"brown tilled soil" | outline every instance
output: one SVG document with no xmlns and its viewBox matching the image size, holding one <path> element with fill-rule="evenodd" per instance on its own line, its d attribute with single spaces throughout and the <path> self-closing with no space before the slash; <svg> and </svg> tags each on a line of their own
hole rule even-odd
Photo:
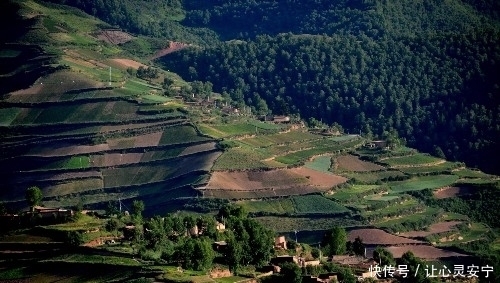
<svg viewBox="0 0 500 283">
<path fill-rule="evenodd" d="M 472 193 L 472 188 L 470 187 L 444 187 L 434 192 L 434 197 L 438 199 L 450 198 L 451 197 L 461 196 L 468 195 Z"/>
<path fill-rule="evenodd" d="M 424 259 L 435 259 L 449 257 L 457 257 L 468 256 L 463 254 L 462 254 L 437 248 L 432 246 L 426 245 L 405 245 L 403 246 L 392 246 L 385 248 L 390 252 L 391 252 L 394 258 L 400 258 L 405 252 L 409 251 L 413 252 L 416 257 Z"/>
<path fill-rule="evenodd" d="M 324 188 L 331 188 L 335 186 L 346 182 L 348 179 L 341 176 L 326 173 L 317 171 L 309 168 L 302 167 L 294 168 L 289 170 L 294 173 L 306 177 L 311 185 Z"/>
<path fill-rule="evenodd" d="M 163 132 L 159 131 L 160 132 L 156 132 L 137 136 L 128 138 L 116 139 L 111 139 L 107 141 L 111 149 L 117 149 L 129 147 L 138 147 L 157 146 L 162 136 Z"/>
<path fill-rule="evenodd" d="M 133 39 L 133 36 L 125 32 L 117 30 L 104 30 L 96 37 L 100 40 L 113 44 L 122 44 L 127 42 Z"/>
<path fill-rule="evenodd" d="M 363 241 L 363 243 L 371 245 L 375 245 L 377 244 L 381 245 L 402 244 L 421 244 L 425 242 L 397 236 L 391 234 L 379 229 L 358 229 L 348 232 L 348 241 L 354 241 L 356 237 L 360 237 Z"/>
<path fill-rule="evenodd" d="M 112 59 L 110 60 L 125 68 L 127 68 L 131 67 L 132 68 L 137 69 L 142 66 L 143 67 L 147 67 L 147 66 L 139 62 L 129 59 L 125 59 L 115 58 L 117 59 Z"/>
<path fill-rule="evenodd" d="M 374 163 L 364 161 L 359 159 L 358 157 L 350 155 L 344 155 L 338 157 L 337 160 L 339 168 L 340 169 L 348 171 L 361 172 L 377 171 L 380 170 L 384 169 L 384 167 Z"/>
<path fill-rule="evenodd" d="M 108 144 L 88 145 L 75 145 L 67 143 L 59 143 L 51 146 L 45 147 L 36 147 L 31 150 L 27 155 L 34 156 L 63 156 L 83 154 L 93 153 L 103 151 L 109 150 L 110 148 Z"/>
<path fill-rule="evenodd" d="M 417 237 L 425 237 L 434 234 L 441 233 L 453 230 L 454 227 L 459 224 L 463 222 L 460 221 L 449 221 L 445 222 L 440 222 L 430 225 L 428 231 L 413 231 L 402 233 L 399 235 L 403 237 L 408 237 L 412 238 Z"/>
<path fill-rule="evenodd" d="M 115 166 L 126 164 L 131 164 L 140 162 L 144 153 L 127 153 L 123 154 L 119 153 L 108 153 L 110 154 L 99 155 L 95 155 L 91 157 L 91 166 L 102 166 L 106 167 Z"/>
<path fill-rule="evenodd" d="M 155 54 L 151 59 L 153 60 L 161 57 L 166 55 L 183 49 L 191 45 L 179 42 L 176 42 L 170 41 L 168 47 L 160 50 L 157 52 Z"/>
</svg>

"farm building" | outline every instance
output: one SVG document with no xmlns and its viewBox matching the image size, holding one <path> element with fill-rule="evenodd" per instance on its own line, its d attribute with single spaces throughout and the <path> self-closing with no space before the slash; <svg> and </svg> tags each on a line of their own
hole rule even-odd
<svg viewBox="0 0 500 283">
<path fill-rule="evenodd" d="M 338 282 L 338 274 L 336 273 L 328 273 L 324 274 L 321 274 L 316 277 L 316 276 L 307 275 L 302 277 L 302 282 L 312 283 L 327 282 Z"/>
<path fill-rule="evenodd" d="M 287 250 L 286 241 L 285 236 L 280 236 L 275 238 L 275 247 L 276 249 L 280 249 Z"/>
<path fill-rule="evenodd" d="M 72 210 L 71 209 L 55 208 L 49 208 L 38 206 L 34 206 L 32 209 L 31 213 L 39 215 L 41 218 L 60 217 L 69 217 L 73 215 L 74 214 Z"/>
<path fill-rule="evenodd" d="M 299 262 L 299 261 L 298 257 L 294 256 L 286 255 L 280 255 L 282 256 L 277 256 L 271 259 L 271 264 L 275 265 L 279 265 L 283 263 L 292 262 L 298 264 Z"/>
<path fill-rule="evenodd" d="M 221 232 L 225 230 L 225 224 L 221 223 L 217 221 L 216 224 L 216 229 L 217 231 L 221 231 Z"/>
<path fill-rule="evenodd" d="M 375 141 L 372 141 L 366 144 L 365 147 L 372 148 L 386 149 L 388 148 L 387 141 L 379 140 Z"/>
</svg>

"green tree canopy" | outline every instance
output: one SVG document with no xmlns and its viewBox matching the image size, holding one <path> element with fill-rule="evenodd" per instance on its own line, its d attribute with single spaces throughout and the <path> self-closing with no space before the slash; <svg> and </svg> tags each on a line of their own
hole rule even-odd
<svg viewBox="0 0 500 283">
<path fill-rule="evenodd" d="M 331 255 L 340 255 L 345 254 L 346 250 L 347 236 L 347 234 L 344 228 L 340 227 L 337 226 L 328 231 L 327 232 L 323 240 L 323 244 L 326 248 L 327 252 Z"/>
<path fill-rule="evenodd" d="M 141 218 L 142 218 L 142 212 L 144 211 L 145 207 L 144 202 L 140 200 L 134 200 L 132 206 L 132 210 L 131 214 L 136 217 Z"/>
<path fill-rule="evenodd" d="M 25 196 L 26 200 L 31 207 L 38 205 L 39 205 L 43 197 L 43 196 L 42 192 L 40 188 L 36 186 L 32 186 L 27 189 L 26 192 Z"/>
</svg>

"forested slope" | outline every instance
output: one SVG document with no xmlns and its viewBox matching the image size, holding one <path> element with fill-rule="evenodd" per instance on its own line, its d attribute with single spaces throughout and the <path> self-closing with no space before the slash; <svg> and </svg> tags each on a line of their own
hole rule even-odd
<svg viewBox="0 0 500 283">
<path fill-rule="evenodd" d="M 495 159 L 499 152 L 497 141 L 500 134 L 499 83 L 498 74 L 500 58 L 499 7 L 497 1 L 443 0 L 414 1 L 376 0 L 308 1 L 293 0 L 283 1 L 216 0 L 212 1 L 187 0 L 181 1 L 133 1 L 88 1 L 68 0 L 64 3 L 76 6 L 109 22 L 135 32 L 169 39 L 197 43 L 205 48 L 188 50 L 165 57 L 162 62 L 169 70 L 174 70 L 190 80 L 212 81 L 215 91 L 226 91 L 235 101 L 252 105 L 256 111 L 265 112 L 269 109 L 276 113 L 298 113 L 304 118 L 313 117 L 327 123 L 339 123 L 348 131 L 382 136 L 386 132 L 396 132 L 413 147 L 453 159 L 466 161 L 469 166 L 480 166 L 483 170 L 499 173 L 500 167 Z M 234 39 L 238 41 L 219 42 Z"/>
<path fill-rule="evenodd" d="M 499 30 L 497 21 L 489 15 L 479 13 L 474 7 L 459 1 L 386 1 L 353 6 L 352 0 L 318 15 L 316 25 L 298 24 L 293 32 L 324 33 L 320 35 L 294 35 L 289 33 L 272 36 L 259 36 L 251 40 L 227 43 L 211 48 L 190 50 L 165 58 L 163 63 L 192 80 L 208 80 L 213 82 L 216 90 L 228 92 L 233 99 L 253 105 L 256 111 L 265 111 L 267 106 L 276 113 L 300 113 L 303 118 L 313 117 L 328 123 L 337 122 L 350 131 L 379 135 L 395 131 L 413 146 L 428 152 L 445 155 L 449 159 L 465 160 L 470 166 L 479 166 L 485 170 L 498 173 L 498 163 L 494 158 L 499 153 L 496 141 L 499 134 L 499 93 L 498 74 L 500 59 Z"/>
</svg>

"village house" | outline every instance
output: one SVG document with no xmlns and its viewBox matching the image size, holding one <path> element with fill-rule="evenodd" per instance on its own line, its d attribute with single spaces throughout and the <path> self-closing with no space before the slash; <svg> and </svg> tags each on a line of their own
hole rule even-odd
<svg viewBox="0 0 500 283">
<path fill-rule="evenodd" d="M 56 208 L 48 208 L 40 206 L 34 206 L 31 211 L 30 213 L 38 215 L 42 218 L 54 218 L 65 217 L 69 217 L 73 216 L 74 212 L 70 209 Z"/>
<path fill-rule="evenodd" d="M 225 230 L 225 226 L 224 224 L 217 221 L 216 224 L 216 230 L 220 232 L 224 231 Z"/>
<path fill-rule="evenodd" d="M 375 141 L 372 141 L 366 144 L 365 143 L 365 147 L 370 148 L 387 149 L 388 149 L 387 141 L 379 140 Z"/>
<path fill-rule="evenodd" d="M 280 236 L 275 238 L 275 246 L 274 244 L 275 249 L 280 249 L 287 250 L 287 248 L 285 236 Z"/>
<path fill-rule="evenodd" d="M 285 255 L 279 255 L 281 256 L 277 256 L 271 259 L 271 264 L 274 265 L 279 265 L 285 263 L 294 263 L 299 264 L 299 259 L 297 256 Z"/>
</svg>

